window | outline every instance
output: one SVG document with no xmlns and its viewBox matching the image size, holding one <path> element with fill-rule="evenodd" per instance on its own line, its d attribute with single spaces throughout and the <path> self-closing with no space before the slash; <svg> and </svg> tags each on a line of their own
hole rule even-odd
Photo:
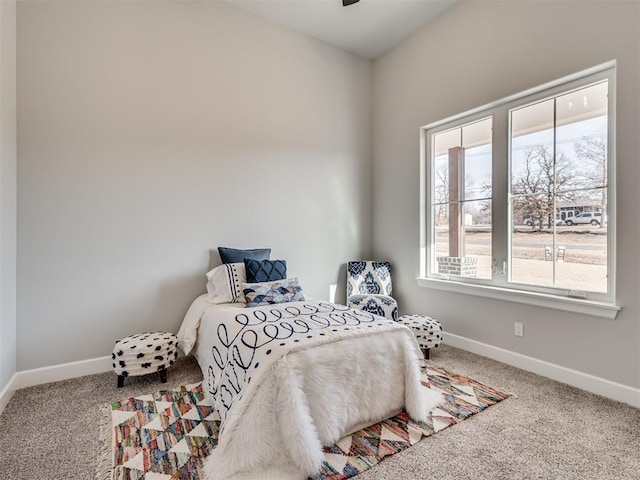
<svg viewBox="0 0 640 480">
<path fill-rule="evenodd" d="M 492 117 L 487 117 L 433 134 L 433 174 L 434 184 L 432 201 L 433 233 L 433 241 L 435 260 L 432 264 L 433 272 L 448 275 L 476 278 L 491 279 L 491 261 L 492 151 Z"/>
<path fill-rule="evenodd" d="M 613 171 L 614 167 L 614 64 L 609 64 L 500 101 L 422 129 L 424 175 L 422 192 L 423 210 L 421 278 L 459 285 L 498 288 L 502 291 L 575 299 L 612 305 L 615 299 L 613 270 L 615 225 L 614 204 L 615 192 Z"/>
</svg>

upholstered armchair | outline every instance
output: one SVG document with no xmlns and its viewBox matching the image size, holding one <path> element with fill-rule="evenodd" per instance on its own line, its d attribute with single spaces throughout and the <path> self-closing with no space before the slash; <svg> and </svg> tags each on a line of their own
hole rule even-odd
<svg viewBox="0 0 640 480">
<path fill-rule="evenodd" d="M 390 264 L 386 262 L 360 261 L 353 261 L 347 263 L 347 305 L 352 308 L 359 309 L 398 321 L 398 308 L 397 303 L 391 296 L 392 288 Z"/>
</svg>

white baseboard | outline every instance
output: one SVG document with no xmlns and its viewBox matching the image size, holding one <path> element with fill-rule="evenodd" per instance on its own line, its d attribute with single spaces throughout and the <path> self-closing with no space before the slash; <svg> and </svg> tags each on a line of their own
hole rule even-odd
<svg viewBox="0 0 640 480">
<path fill-rule="evenodd" d="M 104 372 L 112 370 L 112 360 L 111 356 L 105 356 L 96 358 L 39 368 L 28 370 L 20 371 L 15 374 L 12 387 L 15 390 L 41 384 L 59 381 L 72 378 Z"/>
<path fill-rule="evenodd" d="M 88 375 L 110 371 L 112 370 L 112 358 L 108 356 L 45 367 L 16 372 L 0 394 L 0 414 L 9 402 L 16 390 L 32 386 Z"/>
<path fill-rule="evenodd" d="M 524 355 L 450 333 L 444 332 L 444 338 L 446 344 L 508 364 L 596 394 L 640 408 L 640 389 L 631 387 Z M 17 372 L 0 393 L 0 414 L 4 409 L 15 391 L 21 388 L 93 374 L 106 372 L 112 370 L 112 360 L 110 356 L 85 360 Z"/>
<path fill-rule="evenodd" d="M 14 382 L 15 384 L 16 375 L 15 373 L 0 393 L 0 414 L 2 413 L 12 397 L 12 396 L 15 391 Z"/>
<path fill-rule="evenodd" d="M 453 334 L 444 332 L 444 343 L 467 351 L 493 359 L 516 367 L 596 394 L 640 408 L 640 389 L 621 384 L 588 374 L 511 351 Z"/>
</svg>

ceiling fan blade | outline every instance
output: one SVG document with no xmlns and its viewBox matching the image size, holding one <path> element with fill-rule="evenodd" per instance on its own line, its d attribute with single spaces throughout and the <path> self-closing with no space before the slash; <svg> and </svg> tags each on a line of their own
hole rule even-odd
<svg viewBox="0 0 640 480">
<path fill-rule="evenodd" d="M 356 3 L 360 1 L 358 0 L 342 0 L 343 6 L 345 7 Z"/>
</svg>

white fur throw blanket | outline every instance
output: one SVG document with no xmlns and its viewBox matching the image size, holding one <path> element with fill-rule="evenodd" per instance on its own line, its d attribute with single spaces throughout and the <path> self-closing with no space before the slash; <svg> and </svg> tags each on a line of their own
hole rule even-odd
<svg viewBox="0 0 640 480">
<path fill-rule="evenodd" d="M 420 353 L 411 331 L 400 324 L 368 313 L 324 302 L 307 301 L 253 308 L 231 304 L 209 306 L 197 322 L 185 320 L 178 335 L 180 343 L 188 343 L 187 323 L 199 323 L 196 352 L 204 377 L 203 383 L 222 422 L 219 444 L 206 461 L 205 472 L 207 480 L 289 479 L 303 480 L 319 471 L 324 457 L 322 445 L 331 445 L 347 433 L 395 414 L 403 408 L 416 420 L 423 420 L 441 399 L 421 386 L 418 360 Z"/>
</svg>

